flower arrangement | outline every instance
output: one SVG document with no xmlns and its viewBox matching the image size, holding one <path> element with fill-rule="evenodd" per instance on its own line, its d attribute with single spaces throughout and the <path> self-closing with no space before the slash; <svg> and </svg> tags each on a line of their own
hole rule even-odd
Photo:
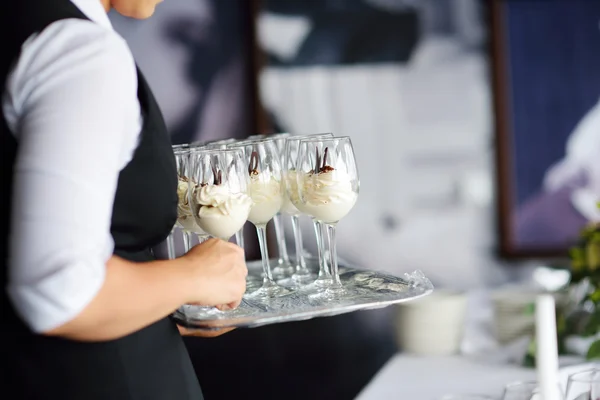
<svg viewBox="0 0 600 400">
<path fill-rule="evenodd" d="M 571 337 L 583 338 L 586 343 L 591 343 L 588 348 L 586 356 L 587 360 L 600 359 L 600 221 L 586 225 L 582 230 L 578 242 L 569 249 L 569 254 L 571 278 L 567 289 L 568 297 L 567 301 L 557 308 L 557 327 L 559 354 L 568 353 L 565 344 L 566 338 Z M 523 365 L 531 367 L 535 366 L 535 360 L 536 346 L 535 339 L 531 339 Z"/>
</svg>

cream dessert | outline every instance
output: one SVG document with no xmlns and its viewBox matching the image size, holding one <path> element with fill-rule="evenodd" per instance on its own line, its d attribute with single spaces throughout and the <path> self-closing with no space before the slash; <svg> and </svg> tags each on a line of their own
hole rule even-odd
<svg viewBox="0 0 600 400">
<path fill-rule="evenodd" d="M 178 199 L 177 216 L 177 222 L 179 226 L 183 229 L 187 231 L 194 232 L 201 232 L 200 228 L 198 227 L 194 218 L 192 212 L 189 202 L 188 195 L 188 182 L 187 178 L 180 176 L 178 180 L 177 193 Z"/>
<path fill-rule="evenodd" d="M 198 225 L 207 233 L 215 237 L 227 240 L 242 228 L 248 218 L 252 204 L 252 199 L 247 195 L 243 193 L 233 193 L 225 186 L 217 184 L 211 185 L 208 184 L 197 187 L 193 196 L 194 208 L 198 210 L 195 214 L 195 218 Z"/>
<path fill-rule="evenodd" d="M 303 189 L 302 200 L 295 203 L 298 209 L 320 221 L 327 223 L 333 223 L 337 222 L 349 213 L 355 204 L 358 197 L 352 186 L 352 178 L 346 173 L 328 166 L 324 166 L 317 174 L 313 171 L 302 178 Z"/>
<path fill-rule="evenodd" d="M 288 195 L 284 195 L 280 211 L 285 214 L 290 215 L 297 215 L 301 214 L 299 210 L 295 207 Z"/>
<path fill-rule="evenodd" d="M 281 212 L 290 215 L 297 215 L 301 214 L 300 212 L 294 204 L 298 202 L 298 190 L 297 175 L 296 171 L 292 170 L 286 173 L 284 181 L 286 187 L 281 208 Z"/>
<path fill-rule="evenodd" d="M 250 180 L 248 186 L 248 193 L 252 200 L 253 204 L 247 219 L 255 225 L 263 225 L 267 223 L 280 211 L 283 201 L 282 187 L 281 182 L 266 174 L 253 171 L 250 174 Z"/>
</svg>

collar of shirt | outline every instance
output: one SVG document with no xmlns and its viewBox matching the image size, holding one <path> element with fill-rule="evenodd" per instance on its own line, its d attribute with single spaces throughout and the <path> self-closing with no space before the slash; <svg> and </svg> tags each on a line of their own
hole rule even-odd
<svg viewBox="0 0 600 400">
<path fill-rule="evenodd" d="M 90 19 L 94 22 L 106 28 L 111 30 L 113 29 L 112 25 L 104 8 L 99 0 L 69 0 L 81 11 Z"/>
</svg>

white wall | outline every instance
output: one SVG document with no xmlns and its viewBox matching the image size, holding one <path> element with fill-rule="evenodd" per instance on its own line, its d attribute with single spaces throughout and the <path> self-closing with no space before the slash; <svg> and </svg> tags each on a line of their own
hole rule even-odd
<svg viewBox="0 0 600 400">
<path fill-rule="evenodd" d="M 324 132 L 350 136 L 354 142 L 361 178 L 361 192 L 356 207 L 339 225 L 339 256 L 366 267 L 397 273 L 421 269 L 438 285 L 462 287 L 501 282 L 507 277 L 492 256 L 495 243 L 493 213 L 492 124 L 491 97 L 487 74 L 487 59 L 482 52 L 466 51 L 451 36 L 427 35 L 419 44 L 409 64 L 370 65 L 343 67 L 283 68 L 269 67 L 263 70 L 260 81 L 263 103 L 290 132 L 302 134 Z M 259 24 L 263 45 L 274 51 L 293 53 L 293 47 L 299 43 L 308 26 L 302 20 L 264 15 Z M 312 230 L 306 220 L 305 237 L 314 246 Z"/>
</svg>

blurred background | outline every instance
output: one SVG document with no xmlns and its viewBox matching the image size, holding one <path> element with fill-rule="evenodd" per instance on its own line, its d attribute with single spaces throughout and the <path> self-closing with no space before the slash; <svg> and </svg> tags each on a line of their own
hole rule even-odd
<svg viewBox="0 0 600 400">
<path fill-rule="evenodd" d="M 355 208 L 338 226 L 338 252 L 345 262 L 398 275 L 421 269 L 439 290 L 439 303 L 423 303 L 417 314 L 400 307 L 233 332 L 217 339 L 187 341 L 207 399 L 257 398 L 316 399 L 353 399 L 361 393 L 386 362 L 399 353 L 433 357 L 460 354 L 470 356 L 496 352 L 515 355 L 501 361 L 521 366 L 527 355 L 534 320 L 524 312 L 537 291 L 573 288 L 569 248 L 581 243 L 581 229 L 600 218 L 597 203 L 600 191 L 600 108 L 597 104 L 600 91 L 600 2 L 581 0 L 516 0 L 494 1 L 464 0 L 172 0 L 162 3 L 153 19 L 141 22 L 112 15 L 113 24 L 130 45 L 163 110 L 174 143 L 282 132 L 305 134 L 324 132 L 351 136 L 360 170 L 361 192 Z M 427 338 L 432 343 L 453 343 L 426 350 L 408 339 L 412 331 L 442 333 L 447 336 Z M 314 253 L 316 244 L 307 218 L 305 244 Z M 521 300 L 507 308 L 506 299 Z M 441 313 L 455 317 L 441 322 Z"/>
</svg>

